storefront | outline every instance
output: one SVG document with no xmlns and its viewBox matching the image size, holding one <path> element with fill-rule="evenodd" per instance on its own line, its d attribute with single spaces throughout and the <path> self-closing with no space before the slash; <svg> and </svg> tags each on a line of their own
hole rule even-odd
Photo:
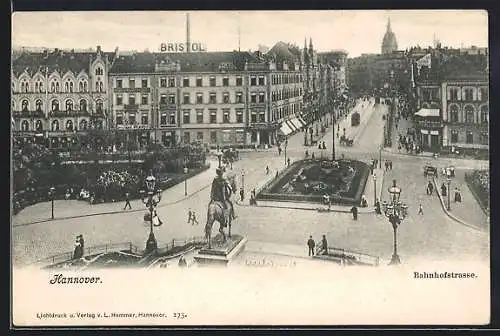
<svg viewBox="0 0 500 336">
<path fill-rule="evenodd" d="M 435 152 L 440 150 L 442 142 L 442 137 L 443 123 L 441 122 L 440 109 L 429 109 L 423 108 L 415 113 L 417 140 L 424 151 L 431 151 Z"/>
</svg>

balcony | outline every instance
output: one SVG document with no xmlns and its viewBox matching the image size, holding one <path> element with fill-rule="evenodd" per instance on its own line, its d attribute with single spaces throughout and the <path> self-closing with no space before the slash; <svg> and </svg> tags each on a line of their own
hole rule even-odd
<svg viewBox="0 0 500 336">
<path fill-rule="evenodd" d="M 13 116 L 16 118 L 42 118 L 45 116 L 44 112 L 40 110 L 36 111 L 30 111 L 27 110 L 23 111 L 13 111 Z"/>
<path fill-rule="evenodd" d="M 139 108 L 139 105 L 137 104 L 126 104 L 122 106 L 125 111 L 132 112 L 134 111 L 137 112 Z"/>
<path fill-rule="evenodd" d="M 55 110 L 57 111 L 53 111 L 49 112 L 49 117 L 88 117 L 91 115 L 89 111 L 85 110 L 69 110 L 71 111 Z"/>
<path fill-rule="evenodd" d="M 137 88 L 114 88 L 114 93 L 118 94 L 121 93 L 149 93 L 151 90 L 151 88 L 147 87 L 139 87 Z"/>
<path fill-rule="evenodd" d="M 176 110 L 177 108 L 177 107 L 176 103 L 160 103 L 159 106 L 159 110 L 161 111 L 172 110 Z"/>
<path fill-rule="evenodd" d="M 419 128 L 428 129 L 441 129 L 445 126 L 444 125 L 441 121 L 418 121 L 417 124 Z"/>
</svg>

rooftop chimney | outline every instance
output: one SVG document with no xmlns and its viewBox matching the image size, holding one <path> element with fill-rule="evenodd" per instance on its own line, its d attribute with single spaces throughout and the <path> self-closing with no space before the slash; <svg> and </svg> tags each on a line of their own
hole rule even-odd
<svg viewBox="0 0 500 336">
<path fill-rule="evenodd" d="M 190 38 L 190 17 L 188 12 L 186 15 L 186 51 L 189 53 L 191 51 Z"/>
</svg>

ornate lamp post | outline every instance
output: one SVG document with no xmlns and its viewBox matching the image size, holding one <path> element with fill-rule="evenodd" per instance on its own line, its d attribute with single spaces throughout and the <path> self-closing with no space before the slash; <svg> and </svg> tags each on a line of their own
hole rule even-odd
<svg viewBox="0 0 500 336">
<path fill-rule="evenodd" d="M 162 189 L 155 189 L 156 183 L 156 179 L 152 174 L 146 178 L 145 182 L 147 191 L 141 190 L 140 191 L 142 201 L 148 209 L 150 213 L 150 233 L 148 238 L 146 242 L 146 246 L 145 253 L 147 254 L 156 250 L 157 248 L 157 242 L 153 230 L 153 213 L 156 207 L 161 200 Z"/>
<path fill-rule="evenodd" d="M 55 187 L 51 186 L 49 190 L 49 195 L 51 198 L 51 219 L 54 220 L 54 205 L 55 191 Z"/>
<path fill-rule="evenodd" d="M 386 201 L 383 202 L 383 210 L 385 215 L 389 220 L 392 225 L 393 229 L 394 239 L 393 254 L 389 265 L 396 265 L 401 263 L 400 258 L 397 253 L 397 229 L 401 222 L 406 218 L 407 214 L 408 206 L 400 201 L 401 188 L 396 186 L 396 180 L 393 180 L 393 186 L 389 187 L 388 190 L 391 198 L 389 203 Z"/>
<path fill-rule="evenodd" d="M 241 175 L 241 180 L 242 182 L 241 183 L 243 191 L 245 189 L 244 178 L 245 174 L 244 170 L 242 170 Z"/>
<path fill-rule="evenodd" d="M 188 195 L 187 190 L 187 177 L 188 171 L 189 171 L 187 166 L 186 165 L 183 169 L 183 171 L 185 175 L 185 184 L 184 182 L 185 196 L 187 196 Z"/>
<path fill-rule="evenodd" d="M 449 178 L 447 178 L 447 183 L 448 189 L 447 187 L 448 195 L 448 199 L 447 210 L 450 211 L 451 209 L 451 198 L 450 196 L 451 192 L 450 187 L 451 179 Z"/>
<path fill-rule="evenodd" d="M 375 173 L 373 174 L 374 190 L 374 206 L 376 206 L 377 200 L 377 189 L 376 180 L 377 178 Z"/>
<path fill-rule="evenodd" d="M 284 160 L 286 166 L 287 163 L 287 159 L 286 154 L 288 142 L 288 140 L 286 137 L 284 144 Z"/>
</svg>

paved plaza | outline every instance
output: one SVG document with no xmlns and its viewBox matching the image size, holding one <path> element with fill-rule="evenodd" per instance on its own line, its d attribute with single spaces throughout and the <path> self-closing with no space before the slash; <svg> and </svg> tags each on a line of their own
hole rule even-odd
<svg viewBox="0 0 500 336">
<path fill-rule="evenodd" d="M 390 259 L 392 252 L 392 227 L 385 216 L 372 213 L 361 213 L 358 221 L 354 221 L 351 214 L 345 211 L 323 213 L 313 210 L 302 210 L 270 207 L 248 206 L 248 197 L 251 190 L 270 177 L 266 175 L 266 166 L 270 167 L 270 176 L 285 168 L 284 152 L 280 157 L 276 148 L 264 150 L 241 152 L 241 159 L 233 164 L 232 173 L 236 174 L 238 187 L 242 184 L 240 172 L 244 171 L 244 182 L 246 197 L 244 204 L 235 206 L 238 217 L 233 223 L 232 231 L 245 236 L 255 249 L 270 247 L 279 254 L 279 246 L 294 246 L 283 250 L 282 254 L 307 255 L 306 239 L 311 235 L 318 241 L 324 233 L 331 246 L 379 256 L 383 265 Z M 382 160 L 393 160 L 393 169 L 383 174 L 382 201 L 388 197 L 387 189 L 394 178 L 402 189 L 401 197 L 409 206 L 409 215 L 402 223 L 398 230 L 398 250 L 403 261 L 427 259 L 432 260 L 478 260 L 489 262 L 489 221 L 462 180 L 464 173 L 488 165 L 483 161 L 453 159 L 458 173 L 451 186 L 459 185 L 463 193 L 463 203 L 452 205 L 452 212 L 471 225 L 466 226 L 447 216 L 437 195 L 427 196 L 425 190 L 427 179 L 423 177 L 422 168 L 429 159 L 438 167 L 449 165 L 450 159 L 405 155 L 392 151 L 382 151 Z M 124 203 L 113 203 L 94 205 L 77 201 L 55 201 L 55 221 L 48 220 L 50 213 L 50 203 L 42 203 L 26 208 L 13 218 L 13 261 L 15 265 L 22 265 L 55 254 L 72 251 L 74 235 L 84 234 L 87 246 L 129 241 L 143 249 L 149 230 L 149 224 L 143 222 L 143 216 L 146 211 L 140 200 L 132 202 L 132 210 L 122 211 Z M 154 230 L 160 247 L 176 239 L 182 239 L 203 235 L 210 185 L 215 174 L 216 161 L 212 160 L 209 170 L 187 180 L 188 196 L 184 196 L 184 182 L 165 191 L 157 212 L 165 223 Z M 350 128 L 350 118 L 339 121 L 341 130 L 345 127 L 355 140 L 353 147 L 343 147 L 336 141 L 336 155 L 354 158 L 367 162 L 379 156 L 379 150 L 382 140 L 383 116 L 387 111 L 387 106 L 364 102 L 362 107 L 359 102 L 355 108 L 365 115 L 357 129 Z M 303 159 L 306 148 L 303 144 L 304 134 L 300 132 L 290 137 L 286 155 L 293 160 Z M 327 146 L 324 155 L 331 154 L 332 142 L 332 125 L 323 138 Z M 187 224 L 187 213 L 189 209 L 196 212 L 199 225 Z M 319 157 L 319 150 L 308 147 L 309 152 Z M 373 201 L 372 193 L 366 193 L 371 208 Z M 423 215 L 417 214 L 419 203 L 424 209 Z"/>
</svg>

